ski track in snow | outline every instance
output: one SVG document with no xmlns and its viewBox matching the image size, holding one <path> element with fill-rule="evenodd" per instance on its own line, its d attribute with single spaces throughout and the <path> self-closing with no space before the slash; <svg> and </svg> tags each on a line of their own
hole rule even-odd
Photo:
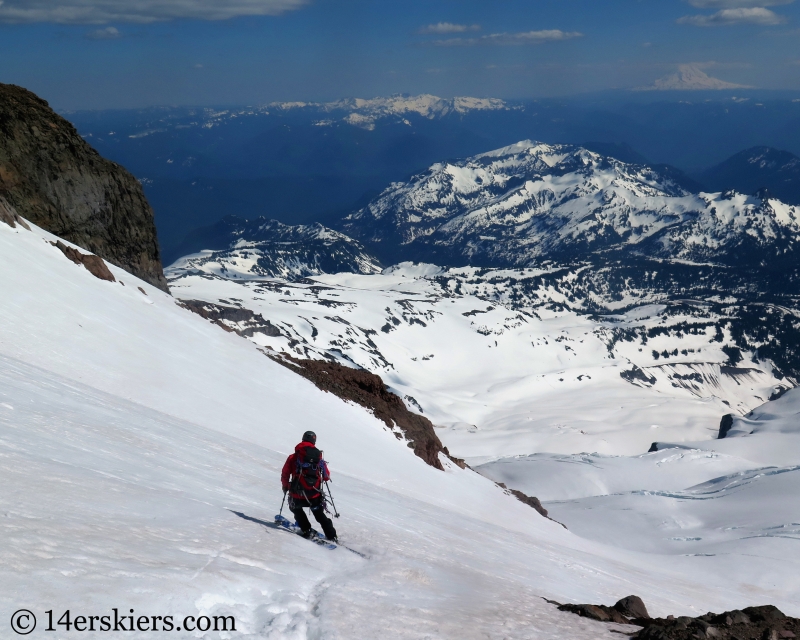
<svg viewBox="0 0 800 640">
<path fill-rule="evenodd" d="M 373 416 L 326 393 L 266 358 L 253 343 L 223 331 L 177 305 L 174 299 L 110 266 L 124 284 L 99 281 L 47 243 L 50 233 L 0 227 L 0 487 L 0 624 L 22 606 L 35 612 L 72 610 L 73 615 L 108 615 L 113 607 L 149 615 L 235 615 L 238 631 L 230 637 L 321 639 L 392 636 L 398 638 L 613 638 L 613 627 L 560 612 L 541 599 L 611 603 L 632 592 L 642 596 L 655 615 L 694 613 L 772 602 L 791 614 L 798 614 L 797 562 L 783 552 L 796 541 L 776 536 L 739 540 L 727 556 L 675 555 L 667 545 L 647 553 L 589 539 L 545 519 L 478 474 L 447 464 L 445 473 L 426 466 Z M 364 555 L 322 548 L 268 527 L 280 503 L 279 467 L 305 429 L 317 430 L 334 474 L 333 490 L 342 518 L 336 521 L 343 543 Z M 730 439 L 749 445 L 783 438 L 774 448 L 784 450 L 795 434 L 778 432 Z M 774 499 L 795 487 L 797 472 L 768 476 L 781 485 Z M 182 631 L 169 636 L 218 638 L 225 634 Z M 738 490 L 737 496 L 765 483 L 756 480 Z M 125 637 L 152 637 L 152 632 L 132 632 Z"/>
</svg>

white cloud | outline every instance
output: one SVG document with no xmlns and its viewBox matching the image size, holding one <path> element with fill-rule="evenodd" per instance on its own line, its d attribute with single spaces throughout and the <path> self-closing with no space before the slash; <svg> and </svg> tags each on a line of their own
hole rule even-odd
<svg viewBox="0 0 800 640">
<path fill-rule="evenodd" d="M 766 26 L 784 23 L 786 19 L 770 10 L 762 7 L 744 8 L 723 9 L 711 15 L 703 15 L 685 16 L 679 19 L 677 23 L 698 26 L 721 26 L 741 24 L 750 24 Z"/>
<path fill-rule="evenodd" d="M 86 34 L 86 38 L 96 40 L 104 40 L 117 39 L 122 37 L 122 33 L 116 28 L 112 26 L 92 31 Z"/>
<path fill-rule="evenodd" d="M 463 33 L 469 31 L 479 31 L 481 27 L 477 24 L 469 25 L 457 24 L 446 22 L 440 22 L 435 24 L 431 24 L 424 26 L 419 29 L 418 33 L 423 34 L 442 34 Z"/>
<path fill-rule="evenodd" d="M 183 18 L 209 20 L 223 20 L 241 16 L 275 15 L 299 8 L 309 0 L 6 0 L 0 2 L 0 23 L 24 23 L 47 22 L 65 24 L 104 24 L 109 22 L 124 23 L 149 23 Z"/>
<path fill-rule="evenodd" d="M 490 34 L 474 38 L 455 38 L 433 41 L 437 46 L 463 46 L 486 45 L 505 45 L 538 44 L 550 41 L 559 41 L 582 37 L 582 32 L 565 32 L 561 30 L 540 30 L 515 33 L 502 33 Z"/>
<path fill-rule="evenodd" d="M 750 8 L 756 5 L 763 7 L 791 4 L 795 0 L 688 0 L 689 4 L 697 8 L 718 9 L 741 8 Z"/>
</svg>

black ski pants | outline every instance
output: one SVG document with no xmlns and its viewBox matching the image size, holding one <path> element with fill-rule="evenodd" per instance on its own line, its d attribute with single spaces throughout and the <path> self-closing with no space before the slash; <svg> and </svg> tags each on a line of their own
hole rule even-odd
<svg viewBox="0 0 800 640">
<path fill-rule="evenodd" d="M 304 510 L 305 506 L 309 508 L 317 521 L 321 526 L 326 537 L 331 540 L 338 536 L 332 522 L 325 512 L 322 495 L 308 500 L 290 497 L 289 507 L 295 518 L 298 525 L 305 534 L 312 528 L 309 520 Z"/>
</svg>

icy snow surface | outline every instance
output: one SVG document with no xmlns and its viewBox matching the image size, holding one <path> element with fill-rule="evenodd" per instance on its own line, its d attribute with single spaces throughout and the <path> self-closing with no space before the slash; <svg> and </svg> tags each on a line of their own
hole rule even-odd
<svg viewBox="0 0 800 640">
<path fill-rule="evenodd" d="M 779 537 L 740 540 L 714 559 L 672 552 L 672 541 L 656 551 L 631 551 L 589 540 L 543 518 L 478 474 L 449 465 L 444 473 L 427 466 L 367 412 L 324 392 L 266 358 L 253 344 L 179 307 L 174 299 L 111 266 L 118 283 L 99 281 L 48 243 L 49 234 L 0 225 L 0 541 L 0 625 L 23 606 L 35 612 L 72 610 L 73 615 L 108 615 L 113 607 L 149 615 L 235 615 L 237 634 L 174 632 L 169 637 L 338 638 L 612 638 L 611 627 L 559 612 L 539 598 L 607 603 L 633 592 L 643 597 L 654 614 L 689 613 L 769 602 L 798 614 L 797 557 L 781 553 L 797 542 Z M 301 432 L 314 428 L 335 474 L 332 486 L 342 518 L 336 522 L 344 547 L 330 551 L 268 526 L 280 503 L 279 469 Z M 150 632 L 126 634 L 130 638 L 154 637 Z M 730 439 L 756 442 L 760 435 Z"/>
</svg>

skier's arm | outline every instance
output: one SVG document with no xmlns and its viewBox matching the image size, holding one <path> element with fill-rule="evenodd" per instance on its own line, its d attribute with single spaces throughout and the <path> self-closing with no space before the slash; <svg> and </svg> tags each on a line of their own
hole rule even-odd
<svg viewBox="0 0 800 640">
<path fill-rule="evenodd" d="M 291 454 L 287 459 L 283 467 L 281 475 L 281 481 L 282 487 L 284 491 L 288 490 L 290 482 L 290 477 L 292 473 L 294 466 L 295 454 Z"/>
<path fill-rule="evenodd" d="M 327 481 L 326 482 L 330 480 L 330 475 L 329 470 L 327 464 L 323 459 L 321 462 L 322 477 L 323 481 Z"/>
</svg>

